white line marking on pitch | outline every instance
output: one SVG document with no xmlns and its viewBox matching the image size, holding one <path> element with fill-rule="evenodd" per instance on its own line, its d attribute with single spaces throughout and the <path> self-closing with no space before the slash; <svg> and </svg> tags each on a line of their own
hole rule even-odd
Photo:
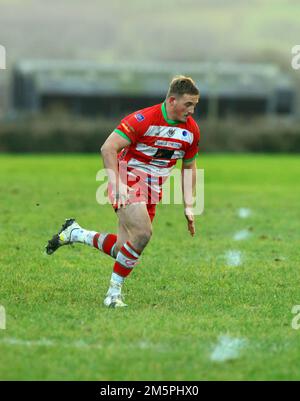
<svg viewBox="0 0 300 401">
<path fill-rule="evenodd" d="M 210 359 L 215 362 L 222 362 L 238 358 L 241 350 L 245 347 L 247 342 L 246 339 L 234 338 L 224 335 L 219 337 L 218 342 L 215 347 L 210 356 Z"/>
<path fill-rule="evenodd" d="M 241 208 L 239 209 L 238 210 L 238 216 L 241 218 L 245 218 L 249 217 L 252 213 L 251 209 L 247 208 Z"/>
<path fill-rule="evenodd" d="M 105 347 L 101 344 L 89 344 L 81 340 L 76 341 L 68 343 L 64 342 L 59 342 L 52 340 L 48 339 L 30 340 L 26 340 L 14 338 L 0 338 L 0 344 L 12 346 L 18 346 L 31 348 L 34 347 L 59 347 L 81 349 L 102 349 Z M 130 345 L 126 344 L 123 346 L 142 349 L 150 349 L 159 352 L 163 352 L 168 351 L 167 347 L 163 344 L 158 343 L 154 344 L 150 342 L 142 340 L 137 343 L 131 344 Z M 109 348 L 106 345 L 105 348 Z"/>
<path fill-rule="evenodd" d="M 241 230 L 234 234 L 233 240 L 234 239 L 236 241 L 244 240 L 249 238 L 251 235 L 251 233 L 247 230 Z"/>
<path fill-rule="evenodd" d="M 43 346 L 44 347 L 55 347 L 60 346 L 69 348 L 73 348 L 98 349 L 103 348 L 102 345 L 98 344 L 88 344 L 81 340 L 74 342 L 70 343 L 66 343 L 56 342 L 52 340 L 47 339 L 33 340 L 25 340 L 13 338 L 2 338 L 4 339 L 0 339 L 0 344 L 16 346 L 35 347 Z"/>
<path fill-rule="evenodd" d="M 226 262 L 228 266 L 236 267 L 242 264 L 242 256 L 241 251 L 232 250 L 228 250 L 225 256 L 226 258 Z"/>
</svg>

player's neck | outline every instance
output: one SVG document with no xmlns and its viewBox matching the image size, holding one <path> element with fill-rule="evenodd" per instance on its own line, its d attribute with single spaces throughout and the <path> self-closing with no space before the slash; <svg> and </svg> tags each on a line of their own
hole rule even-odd
<svg viewBox="0 0 300 401">
<path fill-rule="evenodd" d="M 165 107 L 167 119 L 174 121 L 178 121 L 177 120 L 175 113 L 172 113 L 172 110 L 170 110 L 170 106 L 165 100 L 164 104 L 165 102 Z"/>
</svg>

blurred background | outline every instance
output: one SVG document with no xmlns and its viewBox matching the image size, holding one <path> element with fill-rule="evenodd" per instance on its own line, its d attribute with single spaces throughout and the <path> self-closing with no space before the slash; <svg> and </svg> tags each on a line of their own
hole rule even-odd
<svg viewBox="0 0 300 401">
<path fill-rule="evenodd" d="M 173 0 L 142 2 L 136 0 L 120 1 L 89 0 L 84 2 L 76 0 L 0 0 L 0 44 L 6 48 L 6 69 L 0 70 L 0 152 L 98 152 L 101 145 L 123 116 L 137 110 L 163 101 L 171 78 L 177 74 L 187 74 L 196 81 L 201 93 L 201 99 L 195 115 L 202 131 L 201 150 L 208 152 L 300 152 L 300 72 L 291 68 L 292 49 L 300 40 L 299 18 L 300 8 L 298 0 L 252 0 L 248 1 L 228 0 Z"/>
</svg>

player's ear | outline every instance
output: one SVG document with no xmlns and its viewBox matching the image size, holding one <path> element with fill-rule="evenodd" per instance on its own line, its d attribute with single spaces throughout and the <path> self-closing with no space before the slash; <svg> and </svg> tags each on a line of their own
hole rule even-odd
<svg viewBox="0 0 300 401">
<path fill-rule="evenodd" d="M 167 103 L 170 103 L 168 104 L 173 105 L 176 100 L 176 97 L 175 96 L 171 96 L 166 99 Z"/>
</svg>

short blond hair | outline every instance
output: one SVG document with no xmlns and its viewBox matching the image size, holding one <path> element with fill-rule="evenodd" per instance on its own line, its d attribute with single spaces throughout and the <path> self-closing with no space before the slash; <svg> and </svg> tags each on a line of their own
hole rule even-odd
<svg viewBox="0 0 300 401">
<path fill-rule="evenodd" d="M 194 95 L 200 95 L 200 92 L 192 78 L 182 75 L 178 75 L 173 78 L 171 82 L 168 90 L 167 97 L 168 98 L 171 96 L 181 96 L 185 94 Z"/>
</svg>

